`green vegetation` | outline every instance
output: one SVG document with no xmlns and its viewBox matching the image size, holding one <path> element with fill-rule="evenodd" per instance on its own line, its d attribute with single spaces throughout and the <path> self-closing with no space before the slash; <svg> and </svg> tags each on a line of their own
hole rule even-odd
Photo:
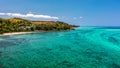
<svg viewBox="0 0 120 68">
<path fill-rule="evenodd" d="M 19 18 L 15 18 L 7 19 L 0 18 L 0 34 L 5 33 L 12 32 L 16 32 L 31 31 L 38 31 L 42 30 L 46 31 L 55 30 L 53 31 L 64 30 L 68 30 L 73 29 L 73 26 L 63 22 L 57 21 L 32 21 L 24 19 Z"/>
</svg>

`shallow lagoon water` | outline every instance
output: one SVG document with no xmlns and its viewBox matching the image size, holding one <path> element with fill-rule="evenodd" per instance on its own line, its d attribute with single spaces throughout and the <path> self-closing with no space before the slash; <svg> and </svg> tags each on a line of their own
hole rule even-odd
<svg viewBox="0 0 120 68">
<path fill-rule="evenodd" d="M 74 30 L 68 31 L 52 32 L 48 32 L 38 33 L 28 34 L 16 35 L 0 37 L 0 68 L 120 68 L 120 28 L 115 27 L 79 27 L 81 28 L 77 28 Z"/>
</svg>

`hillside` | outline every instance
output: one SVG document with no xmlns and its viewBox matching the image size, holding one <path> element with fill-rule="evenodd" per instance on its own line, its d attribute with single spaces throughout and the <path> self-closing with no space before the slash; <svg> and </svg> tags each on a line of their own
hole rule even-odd
<svg viewBox="0 0 120 68">
<path fill-rule="evenodd" d="M 0 33 L 3 34 L 1 33 L 15 32 L 31 31 L 38 31 L 42 30 L 47 31 L 54 30 L 55 31 L 66 30 L 70 30 L 74 28 L 73 26 L 68 24 L 64 22 L 56 21 L 34 21 L 18 18 L 14 18 L 8 19 L 0 18 Z"/>
</svg>

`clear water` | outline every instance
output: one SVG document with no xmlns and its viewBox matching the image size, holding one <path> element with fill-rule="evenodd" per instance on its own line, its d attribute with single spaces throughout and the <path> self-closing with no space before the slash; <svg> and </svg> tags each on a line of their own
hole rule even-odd
<svg viewBox="0 0 120 68">
<path fill-rule="evenodd" d="M 29 34 L 17 35 L 0 37 L 0 68 L 120 68 L 120 28 L 118 27 L 79 27 L 81 28 L 76 28 L 76 30 L 67 31 L 55 32 L 48 32 Z"/>
</svg>

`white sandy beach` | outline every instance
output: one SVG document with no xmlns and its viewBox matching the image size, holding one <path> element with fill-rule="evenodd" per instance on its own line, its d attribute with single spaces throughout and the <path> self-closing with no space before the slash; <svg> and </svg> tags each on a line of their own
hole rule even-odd
<svg viewBox="0 0 120 68">
<path fill-rule="evenodd" d="M 0 36 L 7 36 L 12 35 L 23 34 L 33 33 L 37 33 L 35 32 L 13 32 L 9 33 L 6 33 L 0 34 Z"/>
</svg>

